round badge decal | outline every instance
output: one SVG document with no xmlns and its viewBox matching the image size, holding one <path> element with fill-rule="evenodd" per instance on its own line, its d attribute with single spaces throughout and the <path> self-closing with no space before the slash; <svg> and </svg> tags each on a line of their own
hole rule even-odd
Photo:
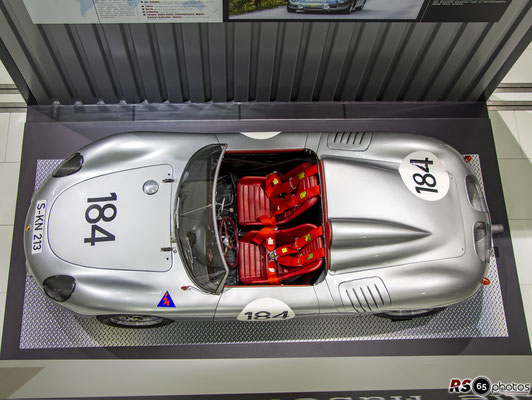
<svg viewBox="0 0 532 400">
<path fill-rule="evenodd" d="M 294 311 L 285 303 L 279 299 L 271 298 L 259 298 L 248 303 L 238 316 L 237 319 L 241 321 L 259 321 L 278 320 L 291 319 L 295 317 Z"/>
<path fill-rule="evenodd" d="M 490 394 L 491 392 L 492 385 L 490 380 L 486 377 L 476 377 L 472 383 L 472 391 L 475 395 L 480 396 L 484 396 Z"/>
<path fill-rule="evenodd" d="M 413 194 L 422 199 L 428 201 L 436 201 L 442 199 L 447 194 L 450 184 L 449 176 L 441 161 L 433 153 L 426 151 L 417 151 L 410 154 L 402 160 L 399 168 L 399 172 L 405 185 Z"/>
</svg>

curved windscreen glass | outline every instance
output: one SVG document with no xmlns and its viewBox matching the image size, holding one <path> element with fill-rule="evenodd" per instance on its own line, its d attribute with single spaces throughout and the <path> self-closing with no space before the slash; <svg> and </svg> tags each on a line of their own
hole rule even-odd
<svg viewBox="0 0 532 400">
<path fill-rule="evenodd" d="M 226 269 L 218 247 L 213 210 L 212 200 L 217 166 L 223 153 L 223 147 L 219 145 L 209 145 L 196 152 L 190 160 L 184 171 L 178 193 L 178 213 L 177 217 L 178 235 L 185 265 L 192 279 L 204 290 L 214 293 L 220 285 L 226 274 Z"/>
</svg>

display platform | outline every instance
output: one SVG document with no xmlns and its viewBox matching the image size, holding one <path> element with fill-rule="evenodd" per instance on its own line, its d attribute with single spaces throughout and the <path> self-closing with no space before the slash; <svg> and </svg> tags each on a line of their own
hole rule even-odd
<svg viewBox="0 0 532 400">
<path fill-rule="evenodd" d="M 166 327 L 139 331 L 114 328 L 99 324 L 95 319 L 75 317 L 48 301 L 31 278 L 26 277 L 22 247 L 22 226 L 32 192 L 53 170 L 60 160 L 87 143 L 114 133 L 129 131 L 218 132 L 261 131 L 389 131 L 415 133 L 436 137 L 448 143 L 461 152 L 478 154 L 472 162 L 479 177 L 484 184 L 493 223 L 508 226 L 490 125 L 485 108 L 472 105 L 371 105 L 359 108 L 351 104 L 327 105 L 318 109 L 315 104 L 260 107 L 239 105 L 177 106 L 70 107 L 30 109 L 25 134 L 11 267 L 2 351 L 2 358 L 99 358 L 104 357 L 161 358 L 263 357 L 375 355 L 474 354 L 529 354 L 530 350 L 509 235 L 508 231 L 494 238 L 495 247 L 488 274 L 491 283 L 469 300 L 435 315 L 410 321 L 394 322 L 371 315 L 356 317 L 334 317 L 261 323 L 223 322 L 178 322 Z M 298 120 L 292 119 L 296 114 L 307 118 Z M 158 121 L 146 121 L 151 118 L 162 119 Z M 275 119 L 266 121 L 265 115 Z"/>
</svg>

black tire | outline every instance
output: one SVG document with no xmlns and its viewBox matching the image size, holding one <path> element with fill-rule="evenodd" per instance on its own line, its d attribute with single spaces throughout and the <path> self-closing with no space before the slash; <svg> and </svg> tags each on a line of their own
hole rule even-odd
<svg viewBox="0 0 532 400">
<path fill-rule="evenodd" d="M 349 14 L 353 12 L 355 8 L 355 5 L 357 0 L 352 0 L 352 1 L 346 9 L 342 11 L 342 13 Z"/>
<path fill-rule="evenodd" d="M 361 11 L 364 7 L 366 3 L 366 0 L 364 0 L 364 1 L 361 6 L 355 7 L 355 11 Z"/>
<path fill-rule="evenodd" d="M 102 323 L 110 326 L 122 328 L 135 329 L 143 329 L 160 327 L 165 326 L 171 324 L 173 320 L 155 316 L 143 315 L 123 315 L 118 314 L 116 315 L 105 315 L 97 316 L 97 320 Z"/>
<path fill-rule="evenodd" d="M 290 8 L 287 4 L 287 11 L 290 13 L 294 13 L 298 10 Z"/>
<path fill-rule="evenodd" d="M 393 321 L 399 321 L 412 320 L 412 319 L 424 317 L 436 314 L 444 310 L 446 308 L 444 307 L 438 308 L 419 310 L 408 310 L 392 312 L 382 313 L 376 314 L 376 316 L 389 319 Z"/>
</svg>

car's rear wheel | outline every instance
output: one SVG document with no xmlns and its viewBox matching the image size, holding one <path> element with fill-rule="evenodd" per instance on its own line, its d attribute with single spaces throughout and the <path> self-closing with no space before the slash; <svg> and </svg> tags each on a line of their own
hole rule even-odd
<svg viewBox="0 0 532 400">
<path fill-rule="evenodd" d="M 411 320 L 411 319 L 433 315 L 440 312 L 445 309 L 444 307 L 442 308 L 431 308 L 427 309 L 407 310 L 390 311 L 384 313 L 376 314 L 377 316 L 390 319 L 393 321 Z"/>
<path fill-rule="evenodd" d="M 116 327 L 136 329 L 152 328 L 164 326 L 169 324 L 173 322 L 172 320 L 156 316 L 142 315 L 103 315 L 101 316 L 97 316 L 98 321 L 104 324 Z"/>
<path fill-rule="evenodd" d="M 297 10 L 290 7 L 287 5 L 287 11 L 290 13 L 295 13 L 296 11 Z"/>
</svg>

